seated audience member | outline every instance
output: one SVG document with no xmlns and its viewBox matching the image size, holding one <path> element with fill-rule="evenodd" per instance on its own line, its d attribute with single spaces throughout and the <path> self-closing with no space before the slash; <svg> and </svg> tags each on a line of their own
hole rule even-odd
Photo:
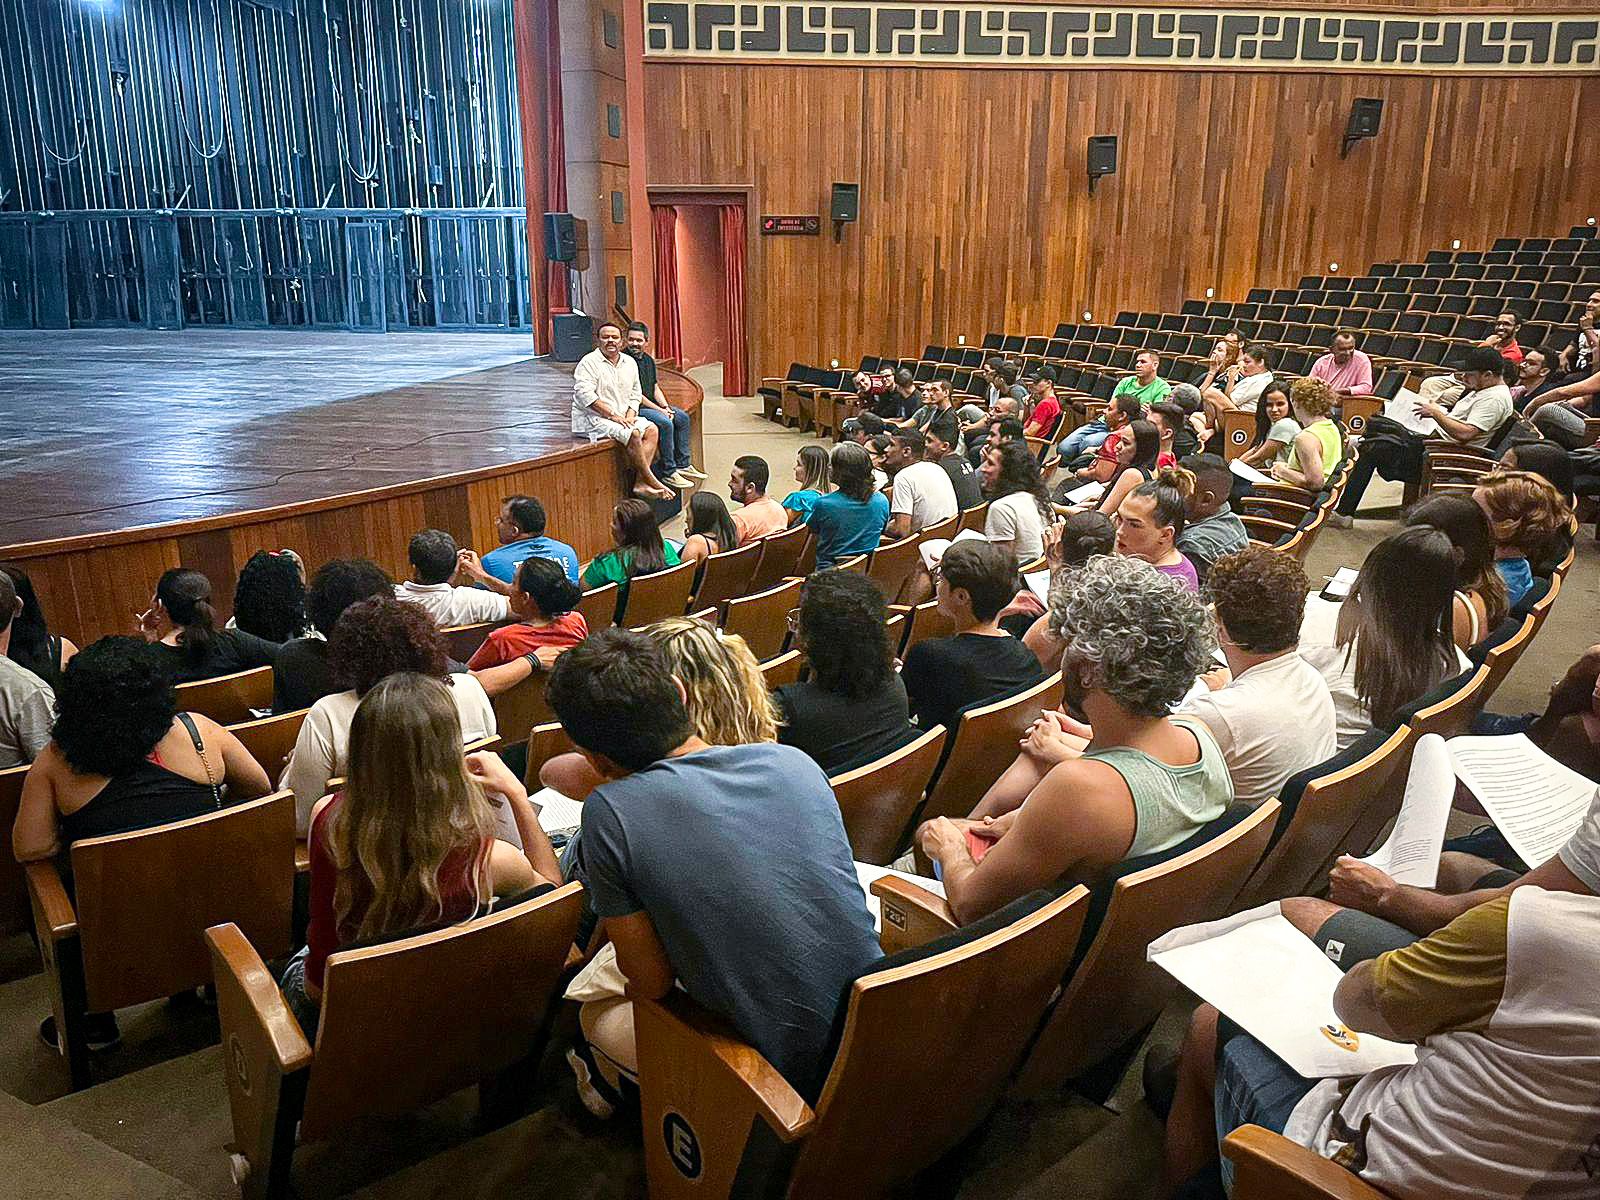
<svg viewBox="0 0 1600 1200">
<path fill-rule="evenodd" d="M 1405 526 L 1424 526 L 1439 530 L 1450 540 L 1456 565 L 1456 576 L 1452 623 L 1456 645 L 1469 650 L 1496 628 L 1509 612 L 1510 604 L 1505 580 L 1494 568 L 1494 544 L 1486 513 L 1474 501 L 1463 495 L 1435 494 L 1424 498 L 1405 513 Z"/>
<path fill-rule="evenodd" d="M 1357 348 L 1357 334 L 1347 330 L 1340 330 L 1333 338 L 1329 352 L 1319 357 L 1310 369 L 1309 377 L 1325 383 L 1340 397 L 1372 395 L 1374 378 L 1373 367 L 1370 357 Z"/>
<path fill-rule="evenodd" d="M 894 385 L 894 371 L 889 370 L 869 371 L 859 370 L 851 377 L 856 396 L 851 405 L 851 417 L 857 416 L 862 412 L 871 409 Z"/>
<path fill-rule="evenodd" d="M 1431 1200 L 1464 1197 L 1586 1196 L 1593 1192 L 1594 1095 L 1600 1090 L 1600 1057 L 1589 1052 L 1600 1038 L 1600 997 L 1592 983 L 1600 961 L 1600 900 L 1530 887 L 1473 908 L 1422 941 L 1359 964 L 1345 974 L 1333 996 L 1334 1015 L 1350 1032 L 1418 1043 L 1417 1061 L 1346 1078 L 1306 1079 L 1207 1004 L 1194 1013 L 1178 1067 L 1178 1088 L 1168 1117 L 1164 1181 L 1174 1190 L 1220 1166 L 1223 1189 L 1232 1185 L 1232 1163 L 1218 1161 L 1218 1142 L 1243 1124 L 1263 1125 L 1333 1160 L 1385 1195 Z"/>
<path fill-rule="evenodd" d="M 1330 387 L 1320 380 L 1296 379 L 1290 389 L 1290 402 L 1294 420 L 1300 427 L 1291 444 L 1287 456 L 1272 463 L 1269 472 L 1276 480 L 1314 492 L 1323 491 L 1344 457 L 1343 433 L 1331 416 L 1337 398 Z"/>
<path fill-rule="evenodd" d="M 988 387 L 986 398 L 991 407 L 998 399 L 1007 398 L 1015 401 L 1018 407 L 1025 405 L 1029 399 L 1029 389 L 1019 381 L 1019 371 L 1015 364 L 1001 358 L 995 357 L 988 360 L 984 372 Z"/>
<path fill-rule="evenodd" d="M 887 528 L 888 536 L 897 540 L 957 515 L 959 508 L 951 479 L 938 463 L 926 461 L 926 441 L 920 429 L 913 428 L 896 432 L 892 449 L 886 460 L 893 486 L 889 499 L 890 516 Z"/>
<path fill-rule="evenodd" d="M 1192 384 L 1202 396 L 1202 407 L 1205 407 L 1205 394 L 1213 390 L 1226 395 L 1240 375 L 1240 357 L 1243 345 L 1242 335 L 1236 330 L 1231 330 L 1216 342 L 1205 364 L 1192 378 Z"/>
<path fill-rule="evenodd" d="M 1176 542 L 1184 527 L 1185 507 L 1195 488 L 1195 476 L 1185 469 L 1170 467 L 1161 469 L 1150 482 L 1142 484 L 1129 493 L 1117 510 L 1115 551 L 1119 555 L 1143 560 L 1160 572 L 1173 577 L 1191 591 L 1198 591 L 1198 576 L 1195 567 L 1177 548 Z"/>
<path fill-rule="evenodd" d="M 1297 560 L 1270 548 L 1255 545 L 1217 561 L 1209 585 L 1215 611 L 1218 641 L 1227 660 L 1227 680 L 1208 673 L 1206 690 L 1187 699 L 1180 710 L 1200 719 L 1212 734 L 1232 777 L 1236 801 L 1254 807 L 1276 797 L 1290 777 L 1335 755 L 1336 715 L 1329 688 L 1317 670 L 1296 652 L 1309 583 Z"/>
<path fill-rule="evenodd" d="M 1560 352 L 1558 363 L 1559 369 L 1568 379 L 1585 378 L 1600 368 L 1600 289 L 1596 289 L 1587 298 L 1585 305 Z"/>
<path fill-rule="evenodd" d="M 798 450 L 793 476 L 798 487 L 790 491 L 782 502 L 789 524 L 805 523 L 816 500 L 832 490 L 829 450 L 821 445 L 807 445 Z"/>
<path fill-rule="evenodd" d="M 1542 396 L 1558 386 L 1558 352 L 1547 345 L 1526 349 L 1522 362 L 1518 364 L 1518 380 L 1510 389 L 1515 409 L 1527 417 L 1539 407 Z"/>
<path fill-rule="evenodd" d="M 1497 349 L 1505 360 L 1514 365 L 1520 364 L 1524 356 L 1524 351 L 1517 341 L 1517 335 L 1522 323 L 1521 315 L 1512 310 L 1506 310 L 1496 316 L 1493 331 L 1479 344 Z"/>
<path fill-rule="evenodd" d="M 579 574 L 579 560 L 572 546 L 545 536 L 547 518 L 544 507 L 537 498 L 518 494 L 503 499 L 498 515 L 496 530 L 501 545 L 481 557 L 482 570 L 507 585 L 514 579 L 516 567 L 528 557 L 548 557 L 561 562 L 569 577 L 576 582 Z"/>
<path fill-rule="evenodd" d="M 1149 407 L 1147 418 L 1157 427 L 1161 443 L 1161 451 L 1157 462 L 1162 466 L 1175 466 L 1178 460 L 1195 452 L 1199 445 L 1199 439 L 1190 427 L 1181 406 L 1169 401 L 1163 401 Z"/>
<path fill-rule="evenodd" d="M 738 530 L 722 499 L 712 492 L 698 491 L 690 499 L 686 524 L 686 535 L 683 547 L 679 554 L 681 562 L 702 562 L 710 556 L 737 548 L 740 540 Z"/>
<path fill-rule="evenodd" d="M 1259 470 L 1270 472 L 1273 465 L 1287 460 L 1297 438 L 1303 430 L 1292 414 L 1289 384 L 1275 379 L 1264 391 L 1257 408 L 1255 437 L 1249 449 L 1239 456 L 1242 462 Z"/>
<path fill-rule="evenodd" d="M 936 430 L 948 442 L 953 444 L 959 440 L 961 421 L 953 402 L 953 396 L 950 380 L 940 378 L 932 380 L 927 386 L 927 402 L 914 415 L 912 426 L 926 435 Z"/>
<path fill-rule="evenodd" d="M 401 671 L 422 674 L 446 682 L 458 714 L 464 744 L 479 741 L 497 733 L 496 717 L 482 683 L 469 673 L 447 674 L 447 656 L 438 628 L 417 606 L 389 598 L 375 598 L 352 605 L 337 622 L 329 637 L 330 659 L 336 679 L 348 689 L 321 698 L 309 709 L 279 785 L 295 793 L 297 834 L 306 836 L 313 806 L 327 791 L 328 779 L 347 775 L 350 724 L 361 699 L 381 681 Z"/>
<path fill-rule="evenodd" d="M 953 731 L 963 710 L 1017 693 L 1044 678 L 1038 661 L 1027 647 L 997 624 L 997 616 L 1015 593 L 1015 565 L 1007 553 L 990 543 L 967 539 L 950 545 L 936 570 L 936 596 L 940 613 L 955 623 L 953 636 L 921 641 L 907 653 L 901 676 L 918 724 L 923 731 L 941 725 Z"/>
<path fill-rule="evenodd" d="M 889 480 L 885 464 L 889 452 L 893 446 L 893 439 L 890 433 L 886 432 L 870 439 L 865 445 L 871 466 L 872 487 L 876 491 L 882 491 L 887 488 Z"/>
<path fill-rule="evenodd" d="M 67 850 L 74 841 L 145 829 L 214 812 L 225 804 L 257 798 L 272 791 L 267 774 L 231 732 L 202 715 L 179 712 L 170 669 L 157 649 L 133 637 L 106 637 L 87 646 L 69 662 L 57 697 L 58 713 L 50 739 L 27 773 L 12 834 L 12 849 L 18 863 L 49 859 Z M 87 1042 L 92 1050 L 112 1049 L 120 1042 L 114 1013 L 98 1013 L 86 1017 Z M 54 1016 L 40 1025 L 40 1039 L 53 1048 L 58 1046 Z"/>
<path fill-rule="evenodd" d="M 989 447 L 1000 446 L 1010 443 L 1026 445 L 1025 425 L 1023 420 L 1019 417 L 1008 417 L 1000 420 L 996 426 L 995 435 L 989 443 Z"/>
<path fill-rule="evenodd" d="M 580 361 L 575 370 L 570 426 L 572 434 L 593 444 L 609 439 L 617 444 L 628 460 L 637 480 L 632 494 L 643 499 L 672 500 L 676 494 L 655 475 L 652 465 L 657 453 L 659 437 L 656 426 L 639 414 L 643 394 L 638 369 L 634 361 L 621 352 L 623 333 L 615 321 L 603 321 L 596 331 L 597 347 Z"/>
<path fill-rule="evenodd" d="M 1077 482 L 1111 482 L 1119 468 L 1119 454 L 1121 446 L 1130 436 L 1129 427 L 1133 421 L 1143 419 L 1143 410 L 1136 397 L 1126 394 L 1113 400 L 1108 406 L 1103 417 L 1109 428 L 1107 436 L 1094 451 L 1094 456 L 1088 464 L 1074 470 Z"/>
<path fill-rule="evenodd" d="M 1548 480 L 1531 472 L 1499 469 L 1480 478 L 1473 490 L 1473 501 L 1484 511 L 1495 546 L 1495 567 L 1506 584 L 1509 605 L 1518 605 L 1533 584 L 1533 572 L 1529 561 L 1545 558 L 1554 539 L 1568 528 L 1572 514 L 1564 496 Z"/>
<path fill-rule="evenodd" d="M 986 451 L 980 473 L 989 507 L 986 512 L 984 534 L 990 542 L 1008 553 L 1015 564 L 1029 563 L 1044 553 L 1047 530 L 1055 523 L 1056 515 L 1041 477 L 1038 463 L 1025 443 L 1016 442 L 991 447 Z"/>
<path fill-rule="evenodd" d="M 281 643 L 302 636 L 309 630 L 305 607 L 306 583 L 300 558 L 291 551 L 263 551 L 256 551 L 239 571 L 233 598 L 233 615 L 229 626 L 270 642 Z"/>
<path fill-rule="evenodd" d="M 608 628 L 561 659 L 548 682 L 549 701 L 574 742 L 604 782 L 585 799 L 575 867 L 610 940 L 630 998 L 660 999 L 679 983 L 692 1000 L 725 1020 L 803 1095 L 814 1100 L 829 1066 L 830 1031 L 849 981 L 881 957 L 837 804 L 823 772 L 794 748 L 769 744 L 711 746 L 697 736 L 668 663 L 651 638 L 637 632 Z M 621 996 L 586 1003 L 579 1020 L 594 1057 L 624 1073 L 637 1074 L 631 1005 Z"/>
<path fill-rule="evenodd" d="M 1249 545 L 1248 533 L 1238 515 L 1231 510 L 1230 497 L 1233 476 L 1226 462 L 1216 455 L 1198 454 L 1184 458 L 1180 465 L 1194 477 L 1194 487 L 1185 503 L 1185 520 L 1175 542 L 1176 547 L 1193 566 L 1199 582 L 1204 583 L 1213 565 L 1224 556 L 1243 550 Z"/>
<path fill-rule="evenodd" d="M 967 820 L 935 819 L 920 826 L 916 842 L 938 866 L 952 911 L 963 924 L 980 918 L 1034 889 L 1070 879 L 1089 879 L 1122 860 L 1172 848 L 1223 813 L 1234 797 L 1224 758 L 1202 721 L 1171 711 L 1210 663 L 1214 644 L 1209 616 L 1193 593 L 1134 560 L 1102 555 L 1065 576 L 1051 590 L 1051 621 L 1066 649 L 1062 664 L 1067 717 L 1092 726 L 1092 739 L 1081 749 L 1062 734 L 1060 721 L 1041 721 L 1016 760 Z"/>
<path fill-rule="evenodd" d="M 742 637 L 724 634 L 704 621 L 685 616 L 669 618 L 641 629 L 663 651 L 670 672 L 684 687 L 684 704 L 695 733 L 708 744 L 728 746 L 778 741 L 778 710 L 755 657 Z M 568 797 L 582 799 L 603 781 L 580 753 L 573 752 L 552 757 L 540 770 L 540 783 Z"/>
<path fill-rule="evenodd" d="M 581 589 L 565 576 L 560 564 L 548 559 L 532 558 L 521 563 L 509 600 L 514 621 L 490 631 L 468 663 L 470 671 L 494 667 L 534 653 L 540 667 L 548 669 L 559 654 L 582 641 L 589 633 L 585 617 L 574 610 L 582 595 Z"/>
<path fill-rule="evenodd" d="M 418 604 L 443 628 L 507 620 L 509 615 L 508 600 L 496 585 L 507 586 L 469 551 L 462 552 L 451 534 L 437 529 L 425 529 L 414 535 L 408 545 L 408 556 L 412 571 L 412 578 L 394 585 L 395 598 Z M 482 587 L 454 586 L 451 582 L 458 569 L 484 582 Z M 566 566 L 553 558 L 564 571 Z"/>
<path fill-rule="evenodd" d="M 615 506 L 611 532 L 616 547 L 597 556 L 583 571 L 581 585 L 590 590 L 614 582 L 619 587 L 619 606 L 625 605 L 630 580 L 635 576 L 651 574 L 679 564 L 680 559 L 675 548 L 663 538 L 652 507 L 645 501 L 630 497 Z"/>
<path fill-rule="evenodd" d="M 1052 591 L 1059 585 L 1064 575 L 1098 555 L 1113 554 L 1115 542 L 1115 527 L 1110 519 L 1097 511 L 1067 513 L 1059 527 L 1059 535 L 1048 545 L 1047 556 Z M 1000 621 L 1001 626 L 1021 638 L 1047 675 L 1059 669 L 1065 648 L 1052 629 L 1047 609 L 1031 589 L 1025 587 L 1013 599 Z"/>
<path fill-rule="evenodd" d="M 1501 467 L 1507 471 L 1524 471 L 1539 477 L 1552 485 L 1570 513 L 1576 504 L 1575 472 L 1572 454 L 1557 443 L 1546 440 L 1509 447 L 1501 457 Z M 1567 556 L 1573 545 L 1573 526 L 1571 520 L 1565 520 L 1559 529 L 1547 539 L 1541 551 L 1531 559 L 1533 574 L 1548 577 Z"/>
<path fill-rule="evenodd" d="M 150 607 L 138 617 L 140 631 L 145 640 L 154 644 L 158 657 L 167 663 L 175 683 L 189 682 L 271 665 L 281 645 L 237 629 L 217 629 L 211 601 L 211 584 L 201 572 L 175 567 L 161 574 Z"/>
<path fill-rule="evenodd" d="M 991 400 L 987 414 L 978 420 L 963 425 L 961 431 L 966 447 L 966 453 L 969 461 L 976 469 L 990 443 L 997 436 L 1000 424 L 1007 420 L 1020 420 L 1023 410 L 1023 401 L 1015 397 L 1010 391 Z M 1027 392 L 1023 388 L 1024 400 Z"/>
<path fill-rule="evenodd" d="M 0 571 L 0 770 L 32 762 L 49 742 L 55 717 L 55 695 L 50 685 L 11 657 L 9 651 L 15 625 L 24 607 L 8 574 Z"/>
<path fill-rule="evenodd" d="M 1337 747 L 1341 751 L 1375 727 L 1388 727 L 1403 708 L 1472 665 L 1453 639 L 1453 605 L 1456 563 L 1449 539 L 1436 529 L 1420 526 L 1398 530 L 1369 551 L 1345 600 L 1329 601 L 1315 594 L 1308 597 L 1299 640 L 1299 654 L 1321 674 L 1332 696 L 1337 719 Z"/>
<path fill-rule="evenodd" d="M 889 501 L 873 487 L 871 459 L 862 447 L 846 442 L 834 447 L 830 459 L 830 472 L 836 490 L 815 500 L 806 521 L 816 541 L 816 561 L 819 568 L 829 568 L 839 560 L 870 551 L 878 545 L 889 518 Z"/>
<path fill-rule="evenodd" d="M 1121 397 L 1133 397 L 1139 408 L 1128 419 L 1140 416 L 1154 404 L 1167 398 L 1172 389 L 1171 385 L 1159 376 L 1160 359 L 1156 352 L 1142 349 L 1134 357 L 1132 374 L 1120 380 L 1114 389 L 1105 415 L 1077 427 L 1059 445 L 1061 461 L 1068 463 L 1082 454 L 1099 448 L 1114 429 L 1108 418 Z"/>
<path fill-rule="evenodd" d="M 540 885 L 560 885 L 562 878 L 555 854 L 520 781 L 492 752 L 462 756 L 462 732 L 451 688 L 436 678 L 403 671 L 377 682 L 354 709 L 349 726 L 348 778 L 339 792 L 318 803 L 309 823 L 310 913 L 306 947 L 287 966 L 280 983 L 286 1000 L 305 1031 L 313 1037 L 318 1022 L 325 964 L 329 955 L 344 947 L 426 928 L 458 924 L 491 910 L 495 898 L 516 896 Z M 497 810 L 508 811 L 521 837 L 517 845 L 497 838 Z M 557 563 L 531 559 L 523 568 L 543 561 L 570 586 Z"/>
<path fill-rule="evenodd" d="M 1572 450 L 1584 449 L 1593 445 L 1595 439 L 1588 433 L 1587 418 L 1600 414 L 1595 398 L 1600 392 L 1600 372 L 1580 378 L 1569 378 L 1558 386 L 1547 389 L 1524 410 L 1538 430 L 1546 437 Z"/>
<path fill-rule="evenodd" d="M 911 370 L 901 367 L 895 371 L 893 386 L 881 399 L 872 411 L 888 425 L 903 426 L 910 422 L 915 412 L 921 405 L 922 392 Z"/>
<path fill-rule="evenodd" d="M 670 404 L 660 388 L 656 361 L 647 351 L 649 336 L 648 328 L 642 321 L 632 321 L 626 329 L 624 352 L 635 362 L 640 378 L 639 415 L 652 424 L 657 431 L 659 476 L 674 487 L 692 487 L 697 479 L 707 477 L 693 465 L 691 442 L 692 428 L 690 418 L 684 410 Z"/>
<path fill-rule="evenodd" d="M 1032 406 L 1024 425 L 1024 434 L 1028 437 L 1048 438 L 1052 436 L 1061 416 L 1061 407 L 1055 393 L 1057 376 L 1054 368 L 1049 366 L 1038 367 L 1027 376 L 1031 388 Z"/>
<path fill-rule="evenodd" d="M 791 616 L 795 647 L 805 653 L 811 672 L 806 680 L 779 688 L 774 695 L 780 721 L 779 741 L 805 751 L 831 777 L 878 759 L 916 738 L 905 684 L 894 668 L 893 652 L 885 626 L 888 609 L 875 583 L 851 572 L 823 571 L 812 574 L 803 586 L 799 611 Z"/>
<path fill-rule="evenodd" d="M 732 520 L 742 545 L 769 534 L 782 531 L 788 527 L 789 515 L 780 504 L 766 494 L 770 476 L 770 468 L 763 458 L 753 455 L 744 455 L 736 459 L 731 470 L 728 487 L 731 499 L 742 506 L 733 513 Z"/>
<path fill-rule="evenodd" d="M 54 690 L 59 687 L 62 673 L 71 657 L 77 653 L 77 646 L 65 637 L 51 632 L 29 576 L 23 568 L 13 563 L 0 562 L 0 572 L 10 579 L 22 607 L 11 624 L 9 645 L 0 652 L 41 678 Z"/>
<path fill-rule="evenodd" d="M 1240 357 L 1238 373 L 1223 387 L 1214 382 L 1209 388 L 1202 388 L 1202 398 L 1211 416 L 1209 424 L 1218 425 L 1217 414 L 1224 410 L 1235 409 L 1249 412 L 1254 411 L 1261 395 L 1273 379 L 1270 364 L 1271 352 L 1269 346 L 1259 343 L 1252 343 L 1243 350 Z"/>
<path fill-rule="evenodd" d="M 313 576 L 306 598 L 307 611 L 313 626 L 313 634 L 284 643 L 274 658 L 274 712 L 280 714 L 308 707 L 322 697 L 341 690 L 334 677 L 326 639 L 345 610 L 359 601 L 392 594 L 399 590 L 384 570 L 367 559 L 350 559 L 325 562 Z M 482 598 L 488 593 L 472 590 L 471 595 Z M 271 763 L 263 765 L 274 771 L 281 764 Z"/>
<path fill-rule="evenodd" d="M 956 449 L 958 443 L 944 440 L 940 432 L 931 430 L 925 437 L 925 456 L 928 462 L 936 464 L 943 470 L 950 482 L 956 500 L 958 511 L 976 507 L 983 502 L 981 480 L 970 464 Z"/>
<path fill-rule="evenodd" d="M 1114 518 L 1123 499 L 1138 487 L 1155 477 L 1161 452 L 1159 429 L 1152 423 L 1142 418 L 1131 422 L 1116 443 L 1117 469 L 1097 506 L 1097 511 Z"/>
<path fill-rule="evenodd" d="M 1477 345 L 1466 352 L 1464 369 L 1459 374 L 1466 390 L 1447 410 L 1437 403 L 1425 400 L 1417 405 L 1418 415 L 1435 420 L 1439 435 L 1467 446 L 1486 448 L 1496 431 L 1513 415 L 1511 397 L 1502 377 L 1503 361 L 1498 349 Z M 1391 421 L 1376 416 L 1370 421 L 1338 510 L 1329 521 L 1347 529 L 1374 472 L 1392 481 L 1420 479 L 1425 439 Z"/>
</svg>

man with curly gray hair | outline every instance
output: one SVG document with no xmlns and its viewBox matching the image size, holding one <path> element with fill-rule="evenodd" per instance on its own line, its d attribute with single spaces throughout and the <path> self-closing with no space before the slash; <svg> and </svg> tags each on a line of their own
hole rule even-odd
<svg viewBox="0 0 1600 1200">
<path fill-rule="evenodd" d="M 951 909 L 963 924 L 980 918 L 1034 889 L 1065 879 L 1089 877 L 1122 860 L 1173 848 L 1223 813 L 1234 797 L 1232 783 L 1217 743 L 1201 721 L 1171 712 L 1211 663 L 1215 644 L 1209 615 L 1193 593 L 1139 559 L 1098 555 L 1051 590 L 1050 624 L 1067 647 L 1062 662 L 1066 714 L 1046 713 L 1030 732 L 1021 755 L 966 821 L 937 818 L 920 826 L 916 843 L 939 867 Z"/>
</svg>

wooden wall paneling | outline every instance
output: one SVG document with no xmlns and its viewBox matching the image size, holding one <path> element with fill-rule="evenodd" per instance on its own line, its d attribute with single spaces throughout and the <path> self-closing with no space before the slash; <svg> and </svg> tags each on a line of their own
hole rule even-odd
<svg viewBox="0 0 1600 1200">
<path fill-rule="evenodd" d="M 645 63 L 650 187 L 752 184 L 758 213 L 826 213 L 829 183 L 860 182 L 863 216 L 835 243 L 828 222 L 821 237 L 761 237 L 752 259 L 753 375 L 780 373 L 791 360 L 852 362 L 864 353 L 902 353 L 996 329 L 1040 334 L 1086 310 L 1107 318 L 1122 308 L 1171 310 L 1212 286 L 1220 298 L 1240 299 L 1252 286 L 1290 286 L 1303 273 L 1359 274 L 1374 260 L 1418 257 L 1457 238 L 1470 249 L 1505 234 L 1560 234 L 1594 209 L 1588 182 L 1600 167 L 1600 142 L 1581 133 L 1600 122 L 1600 76 L 1499 77 L 1143 70 L 1099 71 L 688 64 Z M 1349 104 L 1361 95 L 1385 100 L 1381 134 L 1339 158 Z M 1119 136 L 1119 170 L 1088 196 L 1082 158 L 1088 135 Z"/>
</svg>

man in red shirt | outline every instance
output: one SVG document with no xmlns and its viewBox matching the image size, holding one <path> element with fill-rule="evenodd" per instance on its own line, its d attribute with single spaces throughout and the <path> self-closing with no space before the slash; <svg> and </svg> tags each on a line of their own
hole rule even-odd
<svg viewBox="0 0 1600 1200">
<path fill-rule="evenodd" d="M 1524 353 L 1516 339 L 1521 323 L 1521 315 L 1509 310 L 1499 314 L 1496 318 L 1494 331 L 1481 344 L 1498 349 L 1504 359 L 1514 364 L 1520 364 Z"/>
<path fill-rule="evenodd" d="M 1050 438 L 1061 413 L 1061 407 L 1055 394 L 1056 372 L 1050 366 L 1043 366 L 1030 373 L 1027 379 L 1033 399 L 1032 410 L 1025 425 L 1025 435 L 1031 437 Z"/>
</svg>

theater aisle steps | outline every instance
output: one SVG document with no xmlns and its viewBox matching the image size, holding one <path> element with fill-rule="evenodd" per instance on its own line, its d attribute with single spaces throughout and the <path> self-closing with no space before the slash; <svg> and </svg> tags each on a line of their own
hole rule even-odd
<svg viewBox="0 0 1600 1200">
<path fill-rule="evenodd" d="M 72 1197 L 76 1200 L 196 1200 L 205 1195 L 157 1169 L 96 1140 L 57 1115 L 0 1092 L 0 1127 L 6 1132 L 0 1139 L 0 1176 L 5 1194 L 20 1197 Z"/>
</svg>

